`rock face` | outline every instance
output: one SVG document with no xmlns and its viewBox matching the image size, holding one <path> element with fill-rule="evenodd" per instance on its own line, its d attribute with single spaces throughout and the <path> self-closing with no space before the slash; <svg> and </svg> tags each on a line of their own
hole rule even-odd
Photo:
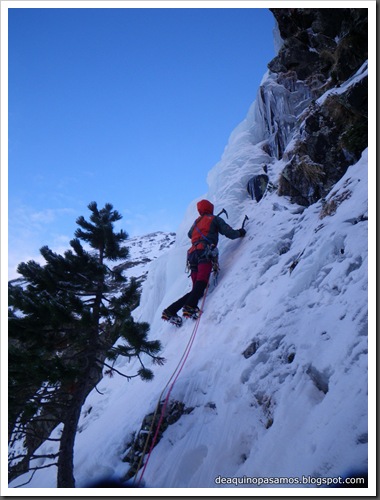
<svg viewBox="0 0 380 500">
<path fill-rule="evenodd" d="M 295 71 L 298 79 L 312 84 L 318 76 L 322 84 L 332 86 L 344 82 L 358 70 L 367 57 L 367 9 L 322 8 L 318 9 L 291 9 L 270 9 L 277 21 L 280 33 L 284 43 L 278 54 L 269 64 L 270 70 L 276 73 L 285 73 L 289 71 Z"/>
<path fill-rule="evenodd" d="M 164 402 L 160 402 L 159 406 L 156 411 L 145 416 L 137 436 L 133 436 L 132 441 L 127 444 L 127 449 L 123 461 L 130 463 L 130 468 L 124 479 L 128 480 L 136 476 L 137 472 L 143 467 L 144 463 L 143 457 L 150 452 L 151 447 L 156 445 L 160 440 L 164 432 L 168 426 L 173 424 L 179 420 L 182 415 L 191 413 L 194 408 L 186 408 L 183 402 L 177 401 L 172 401 L 165 410 Z"/>
<path fill-rule="evenodd" d="M 279 194 L 288 196 L 296 203 L 307 206 L 324 197 L 331 188 L 345 173 L 349 165 L 359 160 L 361 153 L 367 146 L 368 76 L 353 78 L 360 72 L 365 73 L 368 54 L 368 9 L 294 9 L 270 9 L 276 19 L 283 43 L 277 55 L 268 65 L 269 70 L 277 75 L 277 84 L 283 87 L 289 103 L 292 99 L 298 103 L 298 108 L 285 113 L 288 119 L 277 119 L 275 138 L 270 150 L 279 159 L 283 158 L 286 163 L 279 181 Z M 261 99 L 268 100 L 264 92 Z M 353 80 L 351 85 L 346 85 L 349 80 Z M 288 145 L 292 135 L 292 143 Z"/>
</svg>

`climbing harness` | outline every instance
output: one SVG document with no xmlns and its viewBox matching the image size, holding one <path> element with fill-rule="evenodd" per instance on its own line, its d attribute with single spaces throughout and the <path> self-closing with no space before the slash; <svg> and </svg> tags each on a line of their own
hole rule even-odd
<svg viewBox="0 0 380 500">
<path fill-rule="evenodd" d="M 148 445 L 149 440 L 151 435 L 158 412 L 161 406 L 161 414 L 157 426 L 148 454 L 147 458 L 137 483 L 138 487 L 142 480 L 146 470 L 151 454 L 156 443 L 160 428 L 164 418 L 166 408 L 169 401 L 170 395 L 179 376 L 187 360 L 196 336 L 202 314 L 200 314 L 196 321 L 191 335 L 180 360 L 167 383 L 159 396 L 158 401 L 147 436 L 144 448 L 141 455 L 134 478 L 134 483 L 136 483 Z M 208 282 L 201 305 L 201 311 L 203 309 L 209 286 Z M 169 386 L 169 389 L 163 404 L 162 399 L 165 392 Z"/>
</svg>

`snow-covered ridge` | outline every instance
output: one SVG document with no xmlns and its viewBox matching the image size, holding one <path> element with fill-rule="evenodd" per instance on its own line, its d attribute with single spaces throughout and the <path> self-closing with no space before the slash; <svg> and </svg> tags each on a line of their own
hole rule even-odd
<svg viewBox="0 0 380 500">
<path fill-rule="evenodd" d="M 175 233 L 167 233 L 159 231 L 158 232 L 150 233 L 146 235 L 133 237 L 126 240 L 125 245 L 129 250 L 129 256 L 127 261 L 115 267 L 123 270 L 123 275 L 128 278 L 134 277 L 141 281 L 145 280 L 149 271 L 150 263 L 168 251 L 175 242 L 176 237 Z"/>
</svg>

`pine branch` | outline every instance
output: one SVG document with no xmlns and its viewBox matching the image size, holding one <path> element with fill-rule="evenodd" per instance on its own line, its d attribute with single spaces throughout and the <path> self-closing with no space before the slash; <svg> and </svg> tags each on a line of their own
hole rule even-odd
<svg viewBox="0 0 380 500">
<path fill-rule="evenodd" d="M 137 357 L 143 369 L 145 369 L 145 367 L 140 357 L 139 353 L 136 353 L 136 357 Z"/>
<path fill-rule="evenodd" d="M 59 456 L 59 452 L 53 454 L 39 455 L 34 455 L 34 454 L 30 456 L 27 454 L 21 454 L 14 456 L 10 457 L 9 462 L 20 459 L 28 458 L 28 460 L 34 460 L 42 458 L 52 459 L 57 457 Z"/>
<path fill-rule="evenodd" d="M 109 365 L 103 361 L 102 363 L 105 367 L 109 368 L 109 370 L 113 371 L 124 377 L 128 379 L 128 380 L 133 378 L 137 376 L 137 375 L 132 376 L 126 375 L 121 372 L 113 367 Z"/>
<path fill-rule="evenodd" d="M 21 434 L 23 436 L 29 436 L 33 438 L 43 439 L 45 441 L 56 442 L 60 442 L 60 438 L 52 438 L 47 435 L 46 437 L 31 430 L 32 431 L 30 431 L 25 428 L 24 429 L 16 428 L 11 434 L 16 436 L 14 438 L 10 440 L 10 445 L 13 445 L 13 442 L 19 439 L 19 437 L 17 437 L 17 434 Z M 57 419 L 57 426 L 60 423 Z M 53 420 L 50 421 L 53 422 Z"/>
<path fill-rule="evenodd" d="M 15 488 L 19 488 L 25 486 L 31 482 L 37 470 L 39 470 L 47 468 L 54 466 L 58 466 L 58 463 L 53 463 L 47 465 L 28 469 L 28 472 L 33 471 L 33 472 L 29 480 L 24 483 L 20 485 L 15 486 Z"/>
<path fill-rule="evenodd" d="M 30 460 L 35 460 L 40 458 L 53 459 L 58 457 L 59 456 L 59 452 L 50 454 L 42 455 L 32 455 L 30 458 Z"/>
<path fill-rule="evenodd" d="M 159 366 L 163 366 L 166 362 L 166 359 L 164 357 L 160 357 L 152 356 L 151 355 L 153 364 L 155 364 Z"/>
</svg>

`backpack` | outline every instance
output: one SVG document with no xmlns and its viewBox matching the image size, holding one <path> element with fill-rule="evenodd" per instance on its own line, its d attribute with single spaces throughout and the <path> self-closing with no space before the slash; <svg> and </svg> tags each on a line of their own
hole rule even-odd
<svg viewBox="0 0 380 500">
<path fill-rule="evenodd" d="M 209 235 L 210 228 L 215 216 L 210 214 L 206 214 L 201 216 L 195 221 L 194 226 L 191 237 L 192 247 L 199 247 L 200 242 L 204 245 L 200 248 L 204 248 L 207 244 L 211 244 L 211 241 L 207 237 L 208 233 Z"/>
</svg>

